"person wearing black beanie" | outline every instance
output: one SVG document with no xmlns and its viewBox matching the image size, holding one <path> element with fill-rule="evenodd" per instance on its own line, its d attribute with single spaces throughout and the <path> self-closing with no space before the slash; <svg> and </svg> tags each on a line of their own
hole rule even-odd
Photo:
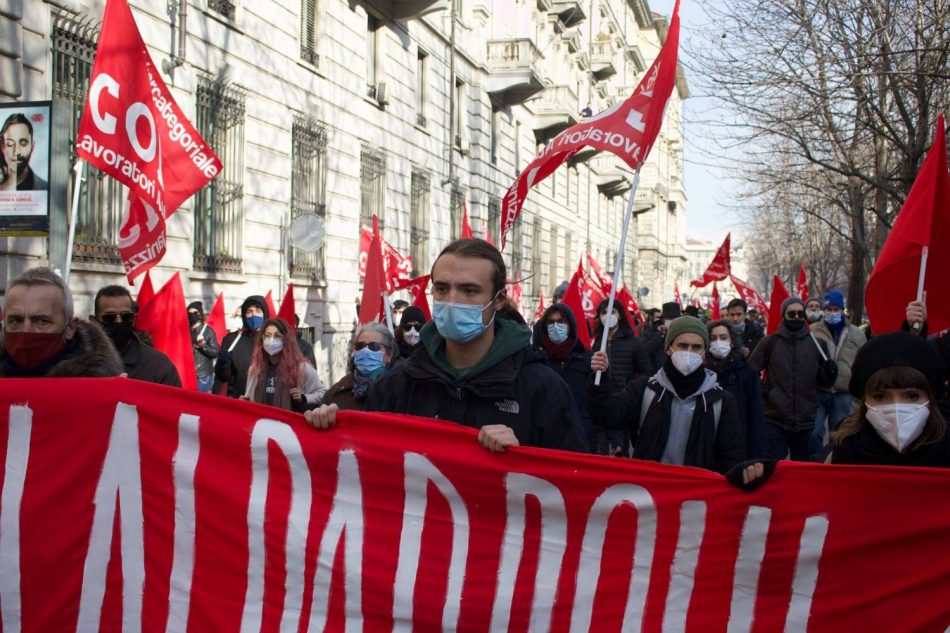
<svg viewBox="0 0 950 633">
<path fill-rule="evenodd" d="M 395 331 L 395 337 L 399 352 L 400 358 L 408 358 L 421 344 L 421 329 L 428 321 L 422 309 L 413 305 L 405 308 L 402 313 L 398 326 Z"/>
</svg>

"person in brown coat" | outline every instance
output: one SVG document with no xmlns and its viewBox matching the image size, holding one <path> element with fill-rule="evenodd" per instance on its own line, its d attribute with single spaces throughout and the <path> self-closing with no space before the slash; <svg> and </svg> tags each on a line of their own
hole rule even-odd
<svg viewBox="0 0 950 633">
<path fill-rule="evenodd" d="M 398 353 L 394 335 L 382 324 L 369 323 L 360 327 L 356 331 L 351 348 L 351 356 L 348 364 L 349 370 L 341 379 L 329 388 L 322 399 L 321 406 L 334 406 L 338 410 L 364 410 L 370 390 L 374 387 L 377 380 L 392 364 Z"/>
</svg>

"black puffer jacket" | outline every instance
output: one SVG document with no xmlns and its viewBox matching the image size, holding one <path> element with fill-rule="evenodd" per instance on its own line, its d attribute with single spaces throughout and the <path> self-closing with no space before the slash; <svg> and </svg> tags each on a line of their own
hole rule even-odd
<svg viewBox="0 0 950 633">
<path fill-rule="evenodd" d="M 590 367 L 592 352 L 588 350 L 577 340 L 576 331 L 577 327 L 573 312 L 564 304 L 554 304 L 545 311 L 545 318 L 538 321 L 542 328 L 536 328 L 538 338 L 535 342 L 535 349 L 544 354 L 547 366 L 559 374 L 568 386 L 574 398 L 579 418 L 587 425 L 589 418 L 587 399 L 587 385 L 590 372 Z M 546 342 L 550 342 L 546 329 L 548 316 L 554 308 L 563 315 L 569 326 L 569 340 L 574 342 L 567 358 L 562 359 L 552 358 L 546 346 Z"/>
<path fill-rule="evenodd" d="M 925 445 L 910 448 L 903 453 L 899 452 L 881 438 L 869 423 L 865 423 L 857 433 L 846 438 L 832 451 L 831 462 L 835 464 L 852 464 L 927 467 L 950 468 L 950 428 L 945 433 L 941 440 Z"/>
<path fill-rule="evenodd" d="M 813 339 L 807 326 L 796 332 L 789 330 L 783 322 L 774 334 L 766 336 L 756 347 L 749 359 L 749 365 L 766 372 L 766 379 L 763 386 L 764 415 L 766 420 L 790 432 L 796 432 L 814 428 L 819 396 L 819 387 L 831 387 L 837 378 L 837 365 L 823 341 Z M 823 361 L 816 344 L 820 346 L 829 360 Z"/>
<path fill-rule="evenodd" d="M 270 316 L 264 297 L 257 295 L 247 297 L 241 307 L 241 313 L 244 326 L 241 330 L 228 333 L 222 341 L 215 369 L 216 380 L 221 383 L 227 383 L 227 395 L 236 398 L 245 394 L 247 375 L 251 363 L 257 331 L 251 330 L 244 315 L 250 305 L 261 306 L 265 322 Z"/>
<path fill-rule="evenodd" d="M 614 390 L 622 390 L 628 382 L 639 377 L 652 375 L 655 371 L 652 367 L 645 347 L 643 343 L 630 326 L 625 308 L 618 302 L 613 306 L 621 312 L 618 327 L 613 337 L 608 340 L 607 353 L 609 362 L 611 383 Z M 598 318 L 595 327 L 593 345 L 595 350 L 599 350 L 604 328 Z"/>
<path fill-rule="evenodd" d="M 470 378 L 457 379 L 448 375 L 433 361 L 425 344 L 415 351 L 409 358 L 386 373 L 375 386 L 368 399 L 366 410 L 408 414 L 448 420 L 476 429 L 485 425 L 500 424 L 510 427 L 522 445 L 586 452 L 587 446 L 580 433 L 580 425 L 571 393 L 566 383 L 544 363 L 544 356 L 522 346 L 493 366 Z M 423 327 L 423 338 L 438 336 L 431 322 Z M 510 327 L 499 320 L 495 327 Z"/>
</svg>

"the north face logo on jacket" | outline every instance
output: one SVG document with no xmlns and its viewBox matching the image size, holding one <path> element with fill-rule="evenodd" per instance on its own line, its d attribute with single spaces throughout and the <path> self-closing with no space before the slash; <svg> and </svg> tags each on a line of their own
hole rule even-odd
<svg viewBox="0 0 950 633">
<path fill-rule="evenodd" d="M 505 399 L 507 400 L 496 401 L 494 404 L 498 407 L 499 411 L 505 413 L 518 414 L 520 409 L 519 405 L 517 401 L 511 400 Z"/>
</svg>

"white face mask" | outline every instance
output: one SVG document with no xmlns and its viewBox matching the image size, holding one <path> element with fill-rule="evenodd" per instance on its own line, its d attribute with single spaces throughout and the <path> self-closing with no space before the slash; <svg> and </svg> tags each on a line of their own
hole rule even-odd
<svg viewBox="0 0 950 633">
<path fill-rule="evenodd" d="M 875 406 L 865 403 L 868 409 L 866 416 L 870 424 L 884 440 L 898 451 L 903 452 L 914 441 L 920 436 L 930 415 L 929 402 L 919 404 L 910 404 L 900 403 Z"/>
<path fill-rule="evenodd" d="M 404 339 L 409 345 L 414 346 L 419 342 L 420 338 L 420 332 L 416 329 L 408 329 L 404 331 Z"/>
<path fill-rule="evenodd" d="M 727 341 L 717 340 L 711 342 L 709 348 L 710 353 L 716 358 L 721 359 L 725 359 L 729 354 L 731 350 L 731 344 Z"/>
<path fill-rule="evenodd" d="M 699 368 L 703 361 L 703 357 L 693 352 L 683 351 L 677 351 L 672 354 L 671 359 L 674 366 L 682 375 L 689 375 Z"/>
<path fill-rule="evenodd" d="M 617 326 L 618 322 L 618 318 L 616 314 L 611 314 L 609 315 L 605 314 L 601 315 L 600 319 L 602 323 L 607 329 L 611 329 Z"/>
<path fill-rule="evenodd" d="M 283 341 L 278 338 L 263 338 L 263 348 L 268 354 L 273 355 L 280 353 L 283 349 Z"/>
</svg>

